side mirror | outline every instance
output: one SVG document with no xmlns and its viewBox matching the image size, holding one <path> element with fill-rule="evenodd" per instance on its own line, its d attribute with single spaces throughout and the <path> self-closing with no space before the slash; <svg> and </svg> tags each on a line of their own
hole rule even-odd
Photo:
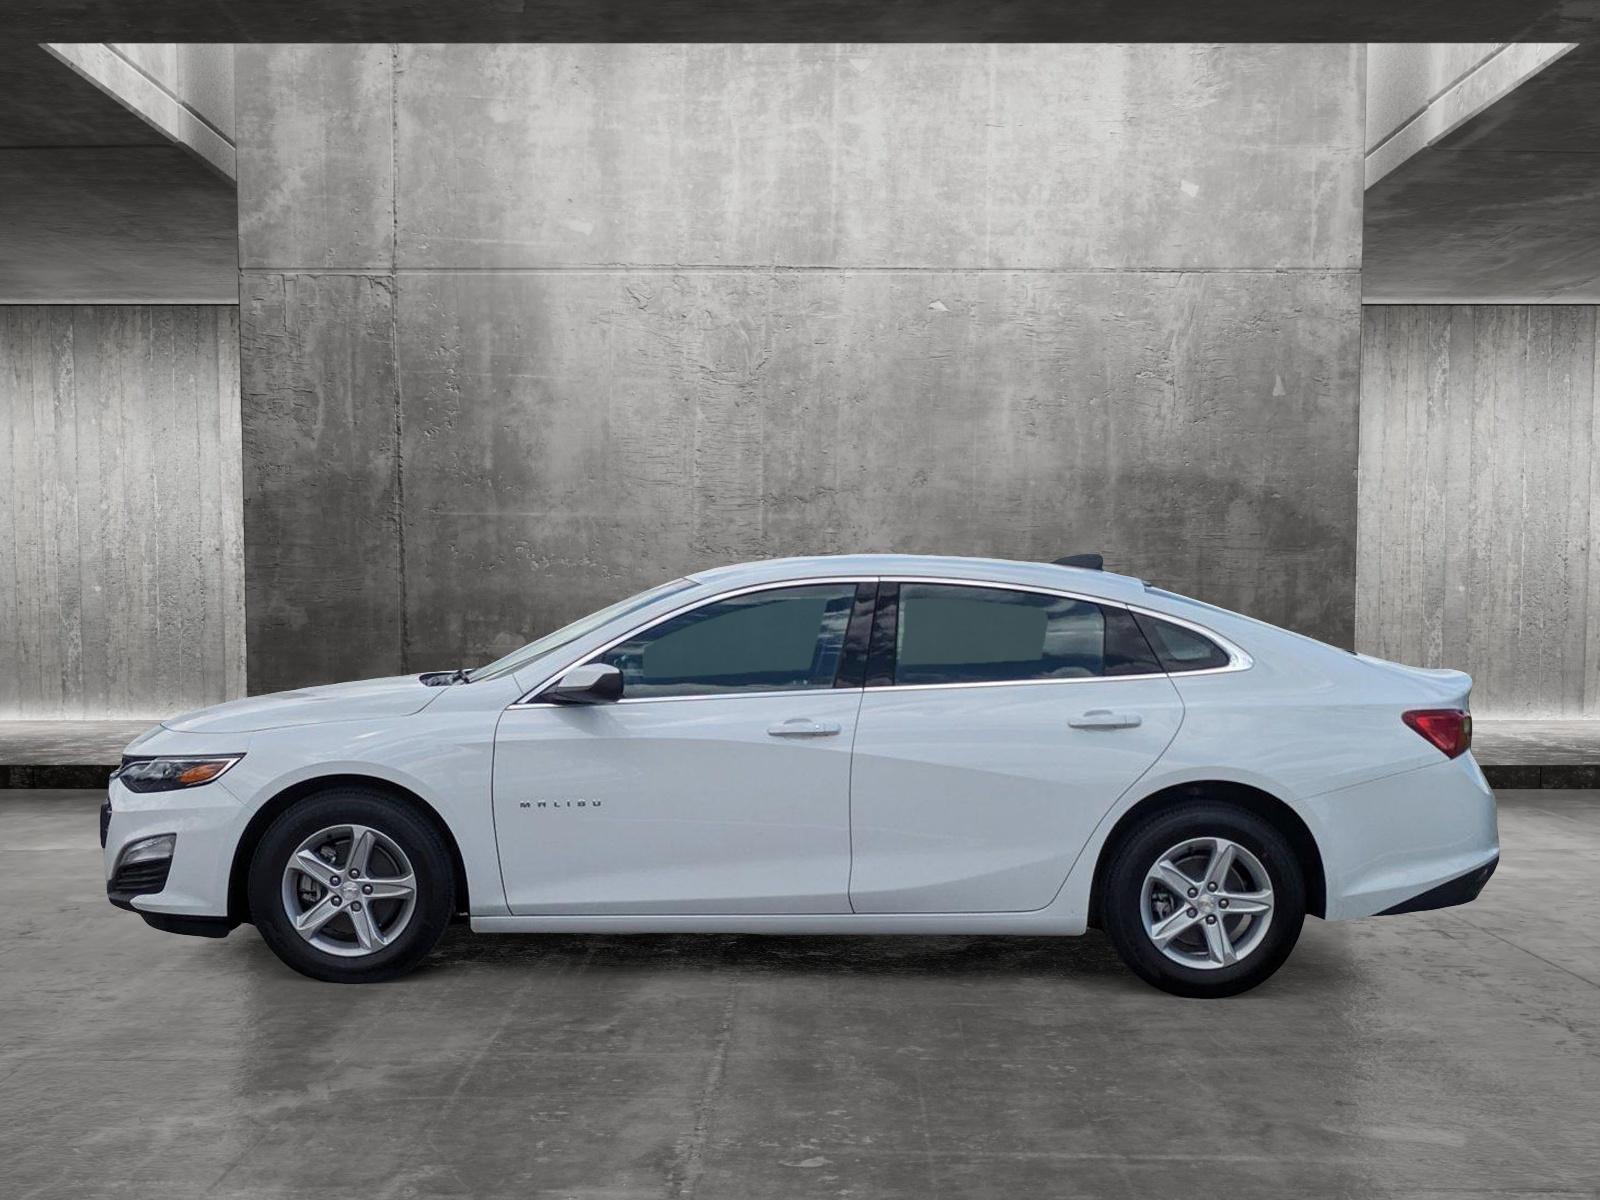
<svg viewBox="0 0 1600 1200">
<path fill-rule="evenodd" d="M 585 705 L 609 703 L 620 699 L 623 693 L 623 676 L 616 666 L 600 663 L 588 663 L 571 668 L 542 692 L 538 698 L 544 701 L 564 704 Z"/>
</svg>

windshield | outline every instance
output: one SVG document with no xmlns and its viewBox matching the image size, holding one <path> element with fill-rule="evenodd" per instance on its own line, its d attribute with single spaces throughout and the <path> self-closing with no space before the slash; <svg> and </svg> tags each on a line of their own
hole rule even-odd
<svg viewBox="0 0 1600 1200">
<path fill-rule="evenodd" d="M 491 663 L 470 672 L 467 679 L 471 682 L 497 678 L 513 673 L 525 665 L 589 634 L 611 621 L 646 607 L 667 596 L 691 589 L 697 585 L 687 579 L 678 579 L 634 595 L 579 619 Z"/>
</svg>

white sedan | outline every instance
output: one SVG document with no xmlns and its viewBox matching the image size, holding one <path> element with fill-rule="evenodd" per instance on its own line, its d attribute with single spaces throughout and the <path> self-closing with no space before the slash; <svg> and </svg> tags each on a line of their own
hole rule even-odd
<svg viewBox="0 0 1600 1200">
<path fill-rule="evenodd" d="M 1443 907 L 1473 900 L 1498 864 L 1495 799 L 1471 756 L 1466 674 L 1404 667 L 1345 651 L 1112 573 L 1065 565 L 876 554 L 760 562 L 702 572 L 625 599 L 477 670 L 406 676 L 252 697 L 171 719 L 134 740 L 111 784 L 101 823 L 109 899 L 162 930 L 220 936 L 249 921 L 290 967 L 321 980 L 387 980 L 418 964 L 457 915 L 481 932 L 1071 935 L 1102 927 L 1130 969 L 1160 988 L 1191 997 L 1233 994 L 1266 980 L 1291 952 L 1306 913 L 1332 920 Z"/>
</svg>

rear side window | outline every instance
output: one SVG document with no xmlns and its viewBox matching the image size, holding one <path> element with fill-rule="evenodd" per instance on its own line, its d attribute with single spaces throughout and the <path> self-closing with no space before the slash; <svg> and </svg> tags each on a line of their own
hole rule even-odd
<svg viewBox="0 0 1600 1200">
<path fill-rule="evenodd" d="M 1210 639 L 1193 630 L 1142 613 L 1137 615 L 1137 622 L 1157 655 L 1163 668 L 1170 673 L 1177 673 L 1216 669 L 1228 666 L 1231 660 L 1227 652 Z"/>
<path fill-rule="evenodd" d="M 833 585 L 818 585 L 766 590 L 714 601 L 649 628 L 600 655 L 597 660 L 618 667 L 624 678 L 624 697 L 673 696 L 833 687 L 856 592 L 855 582 Z"/>
<path fill-rule="evenodd" d="M 1026 681 L 1153 673 L 1160 671 L 1126 613 L 1084 601 L 1007 589 L 904 583 L 899 586 L 894 683 L 900 685 Z"/>
</svg>

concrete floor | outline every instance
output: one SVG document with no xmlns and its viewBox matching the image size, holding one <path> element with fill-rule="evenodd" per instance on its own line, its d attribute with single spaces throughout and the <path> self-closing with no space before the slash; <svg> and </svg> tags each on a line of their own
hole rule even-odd
<svg viewBox="0 0 1600 1200">
<path fill-rule="evenodd" d="M 1336 925 L 1311 921 L 1291 962 L 1261 991 L 1219 1003 L 1174 1000 L 1126 974 L 1103 939 L 763 939 L 752 937 L 447 937 L 432 966 L 403 982 L 357 989 L 312 983 L 282 969 L 249 927 L 220 942 L 161 935 L 104 903 L 93 793 L 9 793 L 0 816 L 0 1196 L 23 1198 L 508 1196 L 601 1198 L 1002 1197 L 1209 1195 L 1230 1197 L 1600 1196 L 1600 930 L 1588 898 L 1600 859 L 1600 795 L 1542 790 L 1502 795 L 1503 868 L 1477 903 L 1457 910 Z"/>
<path fill-rule="evenodd" d="M 30 720 L 0 721 L 0 764 L 45 765 L 66 765 L 89 764 L 114 766 L 119 762 L 123 749 L 132 739 L 160 722 L 159 716 L 147 719 L 121 720 Z"/>
<path fill-rule="evenodd" d="M 1600 720 L 1548 720 L 1475 718 L 1473 728 L 1473 755 L 1482 765 L 1568 765 L 1600 763 Z"/>
</svg>

